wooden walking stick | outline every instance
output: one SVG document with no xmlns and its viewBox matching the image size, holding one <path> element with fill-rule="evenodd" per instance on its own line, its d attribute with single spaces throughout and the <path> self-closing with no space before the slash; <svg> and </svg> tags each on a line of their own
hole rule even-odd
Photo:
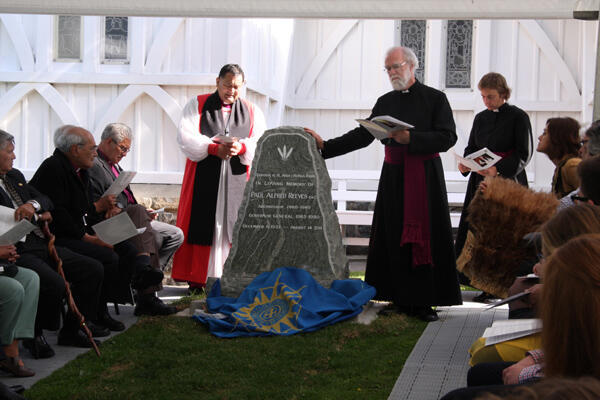
<svg viewBox="0 0 600 400">
<path fill-rule="evenodd" d="M 78 309 L 73 298 L 69 283 L 66 279 L 62 266 L 62 261 L 58 254 L 54 244 L 56 239 L 49 229 L 48 222 L 45 220 L 41 228 L 48 241 L 48 250 L 50 255 L 57 265 L 57 271 L 63 279 L 65 283 L 68 308 L 75 316 L 79 322 L 80 327 L 83 328 L 98 357 L 102 356 L 91 332 L 85 323 L 85 319 Z"/>
</svg>

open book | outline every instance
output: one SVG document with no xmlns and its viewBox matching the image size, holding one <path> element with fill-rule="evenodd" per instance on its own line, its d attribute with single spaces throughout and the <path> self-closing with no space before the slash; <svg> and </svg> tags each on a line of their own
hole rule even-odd
<svg viewBox="0 0 600 400">
<path fill-rule="evenodd" d="M 383 139 L 388 138 L 391 131 L 414 128 L 414 126 L 405 122 L 399 120 L 390 116 L 379 116 L 375 117 L 370 120 L 362 119 L 355 119 L 358 123 L 369 131 L 375 138 L 380 140 Z"/>
<path fill-rule="evenodd" d="M 453 151 L 454 155 L 458 162 L 469 168 L 472 171 L 477 171 L 489 168 L 496 164 L 496 163 L 502 159 L 502 157 L 497 155 L 488 149 L 484 148 L 479 150 L 464 157 L 459 156 L 456 152 Z"/>
<path fill-rule="evenodd" d="M 130 183 L 136 174 L 136 171 L 122 171 L 117 178 L 104 193 L 103 196 L 110 195 L 119 195 Z"/>
<path fill-rule="evenodd" d="M 540 319 L 511 319 L 507 320 L 502 320 L 494 321 L 491 327 L 487 328 L 482 336 L 486 339 L 486 346 L 526 336 L 540 332 L 542 327 L 542 323 Z"/>
<path fill-rule="evenodd" d="M 105 220 L 92 226 L 93 229 L 99 238 L 105 242 L 112 245 L 116 244 L 144 232 L 146 228 L 136 228 L 129 216 L 126 212 L 121 212 L 115 216 Z"/>
<path fill-rule="evenodd" d="M 8 207 L 0 206 L 0 245 L 10 245 L 14 244 L 20 240 L 24 240 L 25 236 L 35 229 L 35 225 L 25 219 L 16 222 L 14 218 L 15 209 Z"/>
</svg>

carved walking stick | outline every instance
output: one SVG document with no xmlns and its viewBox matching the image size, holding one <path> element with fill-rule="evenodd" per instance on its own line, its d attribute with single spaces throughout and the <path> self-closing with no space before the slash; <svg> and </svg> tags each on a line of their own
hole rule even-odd
<svg viewBox="0 0 600 400">
<path fill-rule="evenodd" d="M 99 358 L 101 355 L 99 349 L 91 333 L 85 322 L 84 316 L 79 312 L 72 295 L 69 283 L 66 279 L 64 273 L 62 266 L 62 261 L 58 254 L 54 244 L 55 242 L 55 236 L 50 232 L 47 221 L 45 221 L 41 228 L 48 241 L 48 250 L 50 255 L 57 265 L 57 271 L 63 279 L 65 283 L 66 289 L 67 302 L 69 310 L 75 315 L 79 322 L 80 327 L 82 327 L 87 335 L 89 340 Z"/>
</svg>

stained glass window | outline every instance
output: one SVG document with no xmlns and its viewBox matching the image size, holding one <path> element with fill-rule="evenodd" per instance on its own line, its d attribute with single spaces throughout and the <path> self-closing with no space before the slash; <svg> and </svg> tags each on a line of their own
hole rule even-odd
<svg viewBox="0 0 600 400">
<path fill-rule="evenodd" d="M 415 76 L 419 81 L 423 82 L 424 78 L 425 64 L 426 36 L 426 20 L 402 20 L 400 26 L 400 42 L 402 46 L 410 48 L 415 52 L 419 63 L 419 68 L 415 72 Z"/>
<path fill-rule="evenodd" d="M 104 60 L 108 62 L 115 61 L 128 61 L 128 17 L 105 17 L 104 57 Z"/>
<path fill-rule="evenodd" d="M 447 23 L 447 37 L 446 60 L 446 88 L 471 88 L 471 70 L 472 48 L 473 20 L 449 20 Z"/>
<path fill-rule="evenodd" d="M 58 60 L 77 61 L 81 61 L 81 37 L 82 29 L 81 16 L 57 16 L 56 54 L 55 57 Z"/>
</svg>

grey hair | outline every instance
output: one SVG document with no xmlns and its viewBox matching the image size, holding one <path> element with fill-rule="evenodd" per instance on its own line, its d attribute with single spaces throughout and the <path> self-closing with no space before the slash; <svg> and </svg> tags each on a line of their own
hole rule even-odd
<svg viewBox="0 0 600 400">
<path fill-rule="evenodd" d="M 3 130 L 0 130 L 0 149 L 3 149 L 10 143 L 14 144 L 14 136 Z"/>
<path fill-rule="evenodd" d="M 400 46 L 396 46 L 391 48 L 386 52 L 386 58 L 392 53 L 399 50 L 403 52 L 404 59 L 410 63 L 414 68 L 415 70 L 419 68 L 419 62 L 417 57 L 413 50 L 407 47 Z"/>
<path fill-rule="evenodd" d="M 587 145 L 588 151 L 590 155 L 596 155 L 600 154 L 600 120 L 596 120 L 598 121 L 593 122 L 591 126 L 586 130 L 585 134 L 589 139 Z"/>
<path fill-rule="evenodd" d="M 73 145 L 82 145 L 85 143 L 85 139 L 83 137 L 71 132 L 77 127 L 73 125 L 63 125 L 56 129 L 54 133 L 54 146 L 64 153 L 68 153 L 70 149 Z"/>
<path fill-rule="evenodd" d="M 133 140 L 132 130 L 127 125 L 120 123 L 109 123 L 104 129 L 101 136 L 101 140 L 103 141 L 110 138 L 117 143 L 119 143 L 125 139 Z"/>
</svg>

